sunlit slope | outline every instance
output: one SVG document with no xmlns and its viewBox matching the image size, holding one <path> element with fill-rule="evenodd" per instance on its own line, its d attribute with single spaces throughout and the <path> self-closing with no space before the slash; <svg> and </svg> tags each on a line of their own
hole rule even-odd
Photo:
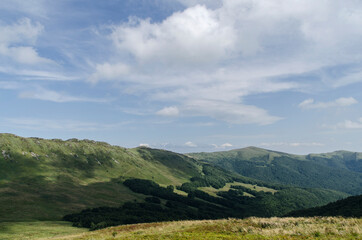
<svg viewBox="0 0 362 240">
<path fill-rule="evenodd" d="M 142 203 L 149 194 L 148 189 L 132 190 L 124 185 L 124 181 L 131 178 L 151 180 L 163 187 L 170 185 L 177 186 L 180 190 L 174 190 L 175 194 L 190 194 L 203 203 L 227 205 L 233 214 L 237 206 L 239 216 L 271 216 L 284 214 L 293 210 L 321 205 L 346 197 L 346 193 L 320 189 L 308 189 L 281 187 L 239 175 L 228 171 L 209 163 L 205 163 L 181 154 L 168 151 L 146 148 L 127 149 L 101 142 L 72 139 L 66 141 L 58 140 L 49 140 L 34 138 L 24 138 L 9 134 L 0 134 L 0 221 L 55 220 L 59 220 L 65 215 L 79 212 L 85 209 L 100 207 L 113 207 L 117 208 L 128 202 L 135 202 Z M 261 189 L 269 189 L 276 194 L 257 192 Z M 232 183 L 237 186 L 233 188 L 225 183 Z M 182 201 L 186 200 L 179 197 L 171 196 Z M 221 216 L 229 216 L 221 211 Z M 165 198 L 162 204 L 171 199 Z M 204 192 L 208 192 L 215 197 L 210 196 Z"/>
<path fill-rule="evenodd" d="M 237 219 L 217 220 L 188 221 L 151 223 L 143 224 L 128 225 L 108 228 L 96 231 L 80 234 L 76 234 L 58 238 L 64 240 L 79 239 L 128 239 L 137 240 L 146 239 L 150 240 L 173 239 L 212 240 L 217 239 L 276 239 L 329 239 L 362 239 L 362 219 L 326 218 L 250 218 L 242 220 Z"/>
<path fill-rule="evenodd" d="M 253 147 L 246 148 L 228 151 L 209 153 L 191 153 L 187 155 L 199 160 L 207 161 L 242 175 L 265 181 L 302 187 L 324 188 L 337 190 L 351 194 L 358 194 L 362 193 L 362 154 L 344 151 L 337 151 L 332 153 L 320 154 L 296 155 L 273 151 Z"/>
<path fill-rule="evenodd" d="M 0 220 L 20 220 L 35 219 L 44 220 L 59 219 L 67 213 L 78 211 L 87 207 L 108 206 L 118 206 L 124 202 L 144 197 L 131 191 L 122 184 L 123 180 L 130 177 L 134 178 L 149 179 L 164 185 L 179 185 L 200 174 L 200 165 L 194 160 L 182 155 L 166 151 L 147 149 L 143 148 L 127 149 L 100 142 L 85 140 L 80 141 L 75 139 L 66 141 L 56 140 L 47 140 L 35 138 L 23 138 L 9 134 L 0 134 Z"/>
</svg>

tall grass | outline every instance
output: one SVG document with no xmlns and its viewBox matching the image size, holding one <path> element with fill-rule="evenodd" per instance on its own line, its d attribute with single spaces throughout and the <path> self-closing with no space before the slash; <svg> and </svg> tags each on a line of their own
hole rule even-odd
<svg viewBox="0 0 362 240">
<path fill-rule="evenodd" d="M 250 218 L 242 220 L 238 219 L 212 220 L 169 222 L 128 225 L 109 228 L 93 232 L 65 237 L 59 239 L 143 239 L 193 239 L 197 240 L 220 239 L 362 239 L 362 219 L 327 217 L 316 217 L 312 218 Z"/>
</svg>

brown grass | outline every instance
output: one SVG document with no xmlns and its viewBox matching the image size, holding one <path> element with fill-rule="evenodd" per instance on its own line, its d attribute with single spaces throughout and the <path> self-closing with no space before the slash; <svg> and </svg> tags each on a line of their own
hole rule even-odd
<svg viewBox="0 0 362 240">
<path fill-rule="evenodd" d="M 250 218 L 241 220 L 237 219 L 211 220 L 169 222 L 157 223 L 137 224 L 114 227 L 92 232 L 64 237 L 55 239 L 148 239 L 244 239 L 362 239 L 362 219 L 350 219 L 330 217 L 316 217 L 312 218 Z"/>
</svg>

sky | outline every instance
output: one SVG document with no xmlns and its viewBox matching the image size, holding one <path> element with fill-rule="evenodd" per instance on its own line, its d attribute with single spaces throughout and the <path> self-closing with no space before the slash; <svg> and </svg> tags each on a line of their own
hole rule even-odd
<svg viewBox="0 0 362 240">
<path fill-rule="evenodd" d="M 26 0 L 0 0 L 0 132 L 11 133 L 25 137 L 91 139 L 125 147 L 149 146 L 178 152 L 221 151 L 252 146 L 298 154 L 326 152 L 338 150 L 362 151 L 362 1 L 354 0 L 177 0 Z"/>
</svg>

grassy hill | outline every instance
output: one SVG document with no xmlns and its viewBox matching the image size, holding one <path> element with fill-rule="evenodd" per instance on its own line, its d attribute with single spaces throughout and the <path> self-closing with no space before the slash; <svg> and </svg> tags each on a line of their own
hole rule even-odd
<svg viewBox="0 0 362 240">
<path fill-rule="evenodd" d="M 242 220 L 237 219 L 219 220 L 185 221 L 177 222 L 148 223 L 146 224 L 128 225 L 108 228 L 92 232 L 59 237 L 58 239 L 68 240 L 73 239 L 95 239 L 130 239 L 134 240 L 141 239 L 147 239 L 149 240 L 156 239 L 160 240 L 165 239 L 191 239 L 195 240 L 222 239 L 316 239 L 362 239 L 362 219 L 324 218 L 250 218 Z"/>
<path fill-rule="evenodd" d="M 0 221 L 47 220 L 61 219 L 65 214 L 75 212 L 88 207 L 113 206 L 118 206 L 126 201 L 143 199 L 144 195 L 133 192 L 122 184 L 126 178 L 135 178 L 150 179 L 160 184 L 167 185 L 181 185 L 192 177 L 200 175 L 201 165 L 194 160 L 176 153 L 143 148 L 127 149 L 105 143 L 86 140 L 81 140 L 72 139 L 67 141 L 32 138 L 23 138 L 9 134 L 0 134 Z"/>
<path fill-rule="evenodd" d="M 230 171 L 249 177 L 275 183 L 306 187 L 332 189 L 350 194 L 362 194 L 362 153 L 358 153 L 343 151 L 337 151 L 332 153 L 320 154 L 296 155 L 273 151 L 263 149 L 254 147 L 248 147 L 246 148 L 228 151 L 209 153 L 192 153 L 186 154 L 198 160 L 210 162 Z"/>
<path fill-rule="evenodd" d="M 92 223 L 98 227 L 131 221 L 125 218 L 110 219 L 110 215 L 106 214 L 107 210 L 119 209 L 120 216 L 130 216 L 136 212 L 141 213 L 149 211 L 150 220 L 164 210 L 169 213 L 160 219 L 176 220 L 180 215 L 184 219 L 217 218 L 235 216 L 239 217 L 256 216 L 280 216 L 294 210 L 322 205 L 346 197 L 347 194 L 331 190 L 296 188 L 270 184 L 240 175 L 178 153 L 154 149 L 142 148 L 127 149 L 102 142 L 72 139 L 65 141 L 56 139 L 50 140 L 35 138 L 24 138 L 9 134 L 0 134 L 0 222 L 48 220 L 59 220 L 67 214 L 74 214 L 71 220 L 81 226 L 91 227 Z M 152 197 L 160 200 L 158 208 L 146 201 Z M 130 222 L 146 221 L 140 217 L 137 217 Z M 106 219 L 107 224 L 103 224 L 102 216 Z M 79 213 L 86 208 L 85 214 Z M 138 179 L 149 180 L 143 182 Z M 176 218 L 169 219 L 170 215 Z M 94 214 L 97 210 L 100 214 Z"/>
<path fill-rule="evenodd" d="M 339 200 L 335 202 L 330 203 L 324 206 L 307 209 L 295 211 L 288 214 L 288 216 L 302 217 L 319 216 L 334 216 L 353 217 L 357 217 L 361 218 L 362 216 L 362 195 L 358 195 L 360 196 L 352 196 L 345 199 Z"/>
</svg>

